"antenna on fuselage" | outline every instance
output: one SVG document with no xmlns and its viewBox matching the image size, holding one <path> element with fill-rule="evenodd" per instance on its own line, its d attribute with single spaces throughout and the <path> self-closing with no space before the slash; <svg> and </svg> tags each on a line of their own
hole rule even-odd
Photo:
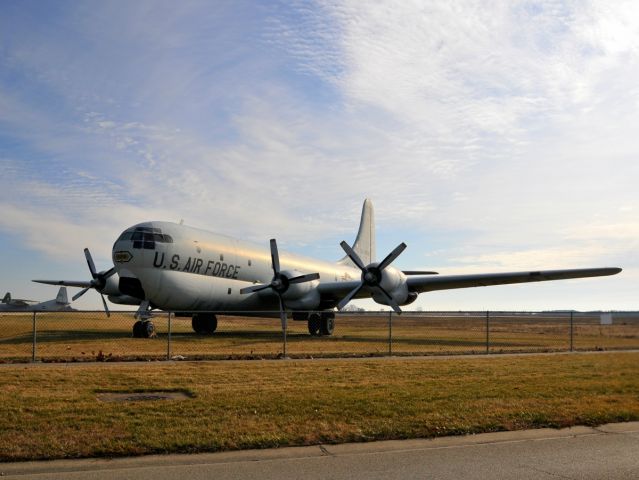
<svg viewBox="0 0 639 480">
<path fill-rule="evenodd" d="M 180 219 L 179 225 L 183 225 L 184 221 L 183 219 Z"/>
</svg>

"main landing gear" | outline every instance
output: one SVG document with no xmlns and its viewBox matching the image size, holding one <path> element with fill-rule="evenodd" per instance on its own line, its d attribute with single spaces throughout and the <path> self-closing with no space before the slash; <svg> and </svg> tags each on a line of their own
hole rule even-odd
<svg viewBox="0 0 639 480">
<path fill-rule="evenodd" d="M 210 335 L 214 333 L 217 328 L 217 317 L 213 314 L 203 313 L 199 313 L 192 316 L 192 327 L 195 332 L 201 335 Z"/>
<path fill-rule="evenodd" d="M 148 300 L 146 300 L 141 303 L 139 308 L 135 315 L 138 320 L 133 324 L 133 338 L 151 338 L 156 336 L 155 327 L 151 319 L 150 304 Z"/>
<path fill-rule="evenodd" d="M 311 313 L 308 317 L 308 327 L 309 333 L 313 336 L 329 336 L 333 334 L 335 322 L 335 314 L 332 312 L 321 312 L 319 313 Z"/>
</svg>

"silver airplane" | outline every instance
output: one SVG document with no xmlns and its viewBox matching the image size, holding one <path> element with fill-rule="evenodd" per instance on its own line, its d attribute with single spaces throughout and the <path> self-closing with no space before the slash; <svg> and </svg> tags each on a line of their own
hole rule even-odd
<svg viewBox="0 0 639 480">
<path fill-rule="evenodd" d="M 248 312 L 264 315 L 279 310 L 284 329 L 289 311 L 295 320 L 307 321 L 310 335 L 331 335 L 334 328 L 335 308 L 342 309 L 352 299 L 369 298 L 400 313 L 400 307 L 414 302 L 420 293 L 438 290 L 612 275 L 619 273 L 621 268 L 598 268 L 456 275 L 439 275 L 435 272 L 407 270 L 403 271 L 390 265 L 407 246 L 402 243 L 380 261 L 376 261 L 375 224 L 372 202 L 367 198 L 363 206 L 358 234 L 352 246 L 343 241 L 340 245 L 347 255 L 334 263 L 278 251 L 276 239 L 270 240 L 270 249 L 223 235 L 174 223 L 156 221 L 141 223 L 126 229 L 115 242 L 112 251 L 114 269 L 100 273 L 108 279 L 118 278 L 116 295 L 127 300 L 139 302 L 138 319 L 133 328 L 134 336 L 141 337 L 152 335 L 153 327 L 148 314 L 149 308 L 176 312 L 176 316 L 192 316 L 192 328 L 198 333 L 211 335 L 217 328 L 216 313 L 244 315 Z M 100 278 L 87 253 L 87 260 L 95 282 Z M 97 288 L 91 284 L 84 288 Z"/>
<path fill-rule="evenodd" d="M 74 310 L 70 306 L 67 295 L 67 291 L 65 287 L 61 287 L 55 299 L 42 302 L 32 301 L 34 300 L 17 299 L 11 298 L 9 291 L 4 297 L 0 306 L 0 312 L 13 312 L 36 311 L 70 311 Z"/>
</svg>

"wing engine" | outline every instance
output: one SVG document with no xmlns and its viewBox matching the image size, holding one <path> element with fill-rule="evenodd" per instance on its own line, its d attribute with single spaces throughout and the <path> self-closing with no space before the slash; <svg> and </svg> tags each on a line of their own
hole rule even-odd
<svg viewBox="0 0 639 480">
<path fill-rule="evenodd" d="M 353 298 L 357 295 L 362 288 L 367 288 L 371 293 L 373 300 L 378 303 L 391 306 L 396 313 L 401 313 L 400 305 L 410 303 L 415 300 L 416 296 L 410 294 L 407 284 L 406 275 L 401 271 L 389 265 L 403 252 L 407 245 L 403 242 L 397 247 L 380 262 L 374 262 L 365 266 L 357 253 L 343 240 L 340 244 L 348 256 L 361 271 L 361 282 L 344 298 L 337 305 L 340 310 Z"/>
<path fill-rule="evenodd" d="M 285 305 L 291 308 L 303 309 L 312 303 L 314 305 L 319 303 L 319 294 L 316 290 L 317 282 L 320 276 L 319 273 L 304 274 L 296 271 L 281 271 L 280 266 L 279 255 L 276 240 L 271 238 L 270 243 L 272 267 L 274 275 L 270 283 L 266 284 L 259 284 L 244 288 L 240 290 L 240 294 L 255 293 L 269 289 L 273 291 L 278 297 L 280 309 L 280 316 L 284 330 L 287 322 L 286 318 Z"/>
</svg>

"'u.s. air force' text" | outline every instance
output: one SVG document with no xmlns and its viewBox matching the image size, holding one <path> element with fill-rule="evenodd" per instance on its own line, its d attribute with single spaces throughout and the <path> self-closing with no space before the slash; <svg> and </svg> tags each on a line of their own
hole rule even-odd
<svg viewBox="0 0 639 480">
<path fill-rule="evenodd" d="M 154 267 L 159 268 L 184 271 L 184 272 L 228 278 L 237 279 L 238 274 L 241 267 L 233 264 L 228 264 L 224 262 L 209 260 L 205 263 L 205 259 L 189 256 L 185 263 L 180 262 L 180 257 L 177 253 L 173 255 L 169 264 L 165 265 L 165 252 L 160 253 L 156 251 L 153 263 Z"/>
</svg>

